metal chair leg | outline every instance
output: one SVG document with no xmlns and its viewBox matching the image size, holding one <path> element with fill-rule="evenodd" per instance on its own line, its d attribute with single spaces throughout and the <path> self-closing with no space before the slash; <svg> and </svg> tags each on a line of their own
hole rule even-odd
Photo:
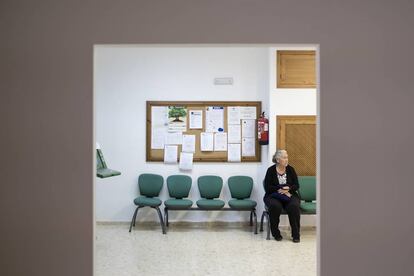
<svg viewBox="0 0 414 276">
<path fill-rule="evenodd" d="M 253 226 L 253 219 L 252 221 L 253 213 L 253 209 L 250 213 L 250 226 Z"/>
<path fill-rule="evenodd" d="M 257 217 L 256 212 L 257 211 L 253 210 L 254 222 L 254 234 L 258 234 L 257 227 Z"/>
<path fill-rule="evenodd" d="M 168 214 L 168 209 L 166 206 L 164 209 L 164 222 L 166 227 L 169 227 Z"/>
<path fill-rule="evenodd" d="M 135 211 L 132 218 L 129 230 L 130 233 L 133 225 L 135 228 L 135 222 L 137 214 L 139 207 L 140 206 L 138 206 Z"/>
<path fill-rule="evenodd" d="M 142 209 L 142 206 L 138 206 L 136 211 L 137 211 L 137 213 L 136 212 L 135 216 L 133 224 L 133 227 L 135 227 L 137 214 L 138 212 L 141 207 Z"/>
<path fill-rule="evenodd" d="M 165 234 L 166 234 L 166 231 L 165 226 L 161 212 L 158 206 L 156 207 L 152 207 L 156 209 L 160 220 L 160 222 L 162 229 L 162 233 Z"/>
<path fill-rule="evenodd" d="M 266 212 L 267 222 L 267 238 L 265 239 L 270 240 L 270 216 L 268 212 Z"/>
<path fill-rule="evenodd" d="M 263 232 L 263 222 L 265 214 L 265 211 L 263 211 L 261 217 L 260 228 L 260 232 Z"/>
</svg>

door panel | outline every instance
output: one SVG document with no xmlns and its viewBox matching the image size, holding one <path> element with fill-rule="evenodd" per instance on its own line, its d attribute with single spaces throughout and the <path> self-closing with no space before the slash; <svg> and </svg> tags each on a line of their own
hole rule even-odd
<svg viewBox="0 0 414 276">
<path fill-rule="evenodd" d="M 316 66 L 315 51 L 277 51 L 277 88 L 316 88 Z"/>
<path fill-rule="evenodd" d="M 293 166 L 298 174 L 303 176 L 307 175 L 312 176 L 316 176 L 316 116 L 277 116 L 277 149 L 284 149 L 288 151 L 289 159 L 289 164 Z"/>
</svg>

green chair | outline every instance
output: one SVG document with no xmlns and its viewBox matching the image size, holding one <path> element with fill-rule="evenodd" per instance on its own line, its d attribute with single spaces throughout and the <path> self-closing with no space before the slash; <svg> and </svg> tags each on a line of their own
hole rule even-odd
<svg viewBox="0 0 414 276">
<path fill-rule="evenodd" d="M 300 206 L 302 213 L 307 214 L 316 214 L 316 177 L 314 176 L 299 176 L 298 179 L 300 186 L 299 191 L 301 198 L 302 201 Z"/>
<path fill-rule="evenodd" d="M 162 202 L 158 197 L 163 185 L 164 180 L 162 176 L 155 174 L 141 174 L 138 179 L 138 185 L 140 192 L 141 196 L 135 198 L 134 203 L 137 207 L 133 215 L 129 231 L 130 233 L 133 225 L 135 228 L 135 223 L 138 209 L 145 207 L 150 207 L 156 209 L 159 217 L 160 222 L 162 229 L 162 233 L 165 234 L 166 232 L 165 227 L 159 206 L 160 206 Z"/>
<path fill-rule="evenodd" d="M 203 198 L 196 202 L 197 206 L 201 209 L 206 210 L 219 210 L 223 208 L 225 204 L 224 200 L 217 199 L 220 195 L 223 186 L 223 182 L 222 177 L 210 175 L 205 176 L 200 176 L 198 179 L 198 186 L 201 198 Z"/>
<path fill-rule="evenodd" d="M 172 175 L 167 178 L 167 185 L 169 193 L 170 198 L 164 202 L 165 207 L 164 208 L 164 220 L 167 227 L 169 226 L 168 215 L 168 210 L 185 210 L 190 209 L 193 204 L 191 200 L 184 198 L 187 198 L 191 189 L 192 181 L 191 177 L 184 175 Z"/>
<path fill-rule="evenodd" d="M 257 234 L 257 218 L 256 214 L 255 209 L 257 202 L 249 199 L 251 195 L 251 193 L 253 186 L 253 179 L 248 176 L 233 176 L 228 179 L 228 185 L 232 199 L 228 201 L 228 204 L 231 209 L 244 211 L 246 210 L 250 210 L 250 226 L 253 226 L 253 216 L 255 219 L 255 234 Z"/>
</svg>

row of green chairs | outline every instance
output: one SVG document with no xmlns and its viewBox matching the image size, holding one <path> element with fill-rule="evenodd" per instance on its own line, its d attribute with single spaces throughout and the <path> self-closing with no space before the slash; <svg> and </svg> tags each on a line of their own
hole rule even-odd
<svg viewBox="0 0 414 276">
<path fill-rule="evenodd" d="M 191 177 L 184 175 L 172 175 L 167 178 L 167 185 L 170 198 L 164 202 L 164 220 L 159 207 L 163 203 L 158 197 L 163 185 L 164 180 L 162 176 L 155 174 L 141 174 L 138 179 L 138 185 L 141 196 L 137 197 L 134 201 L 136 208 L 131 221 L 129 233 L 135 224 L 137 215 L 139 209 L 145 207 L 150 207 L 156 209 L 158 214 L 163 234 L 166 234 L 166 226 L 169 227 L 168 218 L 168 210 L 203 210 L 210 211 L 215 210 L 250 211 L 250 225 L 253 226 L 253 216 L 255 219 L 255 234 L 257 234 L 257 218 L 255 208 L 257 204 L 256 201 L 249 199 L 253 186 L 253 178 L 246 176 L 233 176 L 228 179 L 228 184 L 232 199 L 228 201 L 229 208 L 224 208 L 225 202 L 219 198 L 223 185 L 223 181 L 221 177 L 212 175 L 200 176 L 197 181 L 201 199 L 196 201 L 197 208 L 192 207 L 193 201 L 186 199 L 188 197 L 192 183 Z"/>
<path fill-rule="evenodd" d="M 316 214 L 316 176 L 299 176 L 298 178 L 299 184 L 299 188 L 298 192 L 301 199 L 300 210 L 301 208 L 301 214 L 308 215 Z M 270 241 L 270 222 L 268 208 L 265 203 L 263 214 L 262 212 L 260 227 L 260 231 L 263 232 L 263 225 L 264 219 L 266 216 L 267 224 L 267 235 L 266 239 Z M 264 180 L 263 185 L 264 187 Z"/>
</svg>

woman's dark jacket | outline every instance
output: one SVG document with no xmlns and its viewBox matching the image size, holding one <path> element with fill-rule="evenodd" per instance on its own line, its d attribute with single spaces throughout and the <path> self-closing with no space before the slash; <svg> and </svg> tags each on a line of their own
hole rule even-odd
<svg viewBox="0 0 414 276">
<path fill-rule="evenodd" d="M 278 176 L 277 178 L 276 164 L 268 168 L 265 178 L 264 182 L 264 186 L 265 192 L 266 192 L 265 197 L 273 193 L 277 192 L 280 187 L 278 187 L 279 183 Z M 297 194 L 296 192 L 299 188 L 299 184 L 297 175 L 293 167 L 289 165 L 286 167 L 287 183 L 287 184 L 290 188 L 290 193 L 293 194 Z"/>
</svg>

